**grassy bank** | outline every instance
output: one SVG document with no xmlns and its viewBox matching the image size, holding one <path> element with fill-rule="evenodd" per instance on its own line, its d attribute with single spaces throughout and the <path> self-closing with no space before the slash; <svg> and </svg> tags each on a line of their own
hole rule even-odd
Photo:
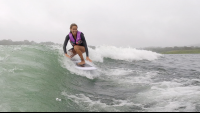
<svg viewBox="0 0 200 113">
<path fill-rule="evenodd" d="M 178 47 L 174 46 L 176 47 L 166 47 L 162 48 L 160 47 L 156 47 L 150 48 L 152 47 L 146 48 L 143 49 L 148 50 L 155 52 L 163 54 L 200 54 L 200 47 L 185 47 L 187 46 L 182 47 Z"/>
<path fill-rule="evenodd" d="M 159 52 L 162 54 L 200 54 L 200 49 L 198 50 L 175 50 L 171 51 Z"/>
</svg>

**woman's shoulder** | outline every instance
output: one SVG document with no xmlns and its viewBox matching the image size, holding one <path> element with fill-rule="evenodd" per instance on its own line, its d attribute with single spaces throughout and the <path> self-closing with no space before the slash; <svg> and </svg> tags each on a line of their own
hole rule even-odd
<svg viewBox="0 0 200 113">
<path fill-rule="evenodd" d="M 69 34 L 65 36 L 67 37 L 65 38 L 69 38 Z"/>
<path fill-rule="evenodd" d="M 68 38 L 71 33 L 70 32 L 66 35 L 66 38 L 67 36 Z"/>
<path fill-rule="evenodd" d="M 80 32 L 82 36 L 83 33 L 84 32 Z"/>
<path fill-rule="evenodd" d="M 81 38 L 85 38 L 84 35 L 85 34 L 81 32 Z"/>
<path fill-rule="evenodd" d="M 81 36 L 84 36 L 84 34 L 85 33 L 81 32 Z"/>
</svg>

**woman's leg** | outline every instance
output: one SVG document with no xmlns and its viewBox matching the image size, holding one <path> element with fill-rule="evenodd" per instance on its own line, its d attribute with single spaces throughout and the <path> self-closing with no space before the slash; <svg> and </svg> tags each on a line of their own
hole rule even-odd
<svg viewBox="0 0 200 113">
<path fill-rule="evenodd" d="M 77 54 L 74 49 L 73 47 L 72 49 L 68 50 L 69 52 L 69 54 L 71 58 L 75 56 Z"/>
<path fill-rule="evenodd" d="M 75 48 L 72 48 L 68 50 L 68 54 L 71 58 L 75 56 L 77 54 L 74 49 Z"/>
<path fill-rule="evenodd" d="M 81 62 L 77 64 L 81 65 L 84 65 L 85 63 L 85 61 L 82 54 L 85 52 L 85 47 L 83 46 L 75 45 L 74 48 L 74 52 L 79 55 L 80 59 L 81 57 Z"/>
</svg>

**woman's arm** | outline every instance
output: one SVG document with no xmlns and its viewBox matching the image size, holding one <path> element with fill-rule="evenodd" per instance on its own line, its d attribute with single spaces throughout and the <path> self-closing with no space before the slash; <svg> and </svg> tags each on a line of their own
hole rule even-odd
<svg viewBox="0 0 200 113">
<path fill-rule="evenodd" d="M 69 35 L 67 35 L 64 42 L 63 46 L 63 50 L 65 54 L 67 54 L 67 50 L 66 49 L 69 38 Z"/>
<path fill-rule="evenodd" d="M 81 40 L 84 42 L 82 42 L 85 48 L 87 58 L 88 57 L 89 57 L 88 49 L 86 40 L 85 39 L 84 35 L 85 34 L 81 33 Z"/>
<path fill-rule="evenodd" d="M 88 47 L 87 46 L 87 42 L 86 41 L 83 33 L 81 33 L 81 38 L 83 42 L 83 46 L 85 47 L 86 55 L 86 60 L 90 61 L 91 63 L 92 61 L 89 57 Z"/>
</svg>

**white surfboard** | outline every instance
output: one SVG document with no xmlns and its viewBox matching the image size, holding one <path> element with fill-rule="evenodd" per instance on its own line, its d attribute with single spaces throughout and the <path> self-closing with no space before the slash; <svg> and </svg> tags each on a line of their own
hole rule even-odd
<svg viewBox="0 0 200 113">
<path fill-rule="evenodd" d="M 83 70 L 96 70 L 96 66 L 95 68 L 92 64 L 85 62 L 86 63 L 82 66 L 78 65 L 79 62 L 82 62 L 80 61 L 73 61 L 75 64 L 75 68 Z"/>
</svg>

